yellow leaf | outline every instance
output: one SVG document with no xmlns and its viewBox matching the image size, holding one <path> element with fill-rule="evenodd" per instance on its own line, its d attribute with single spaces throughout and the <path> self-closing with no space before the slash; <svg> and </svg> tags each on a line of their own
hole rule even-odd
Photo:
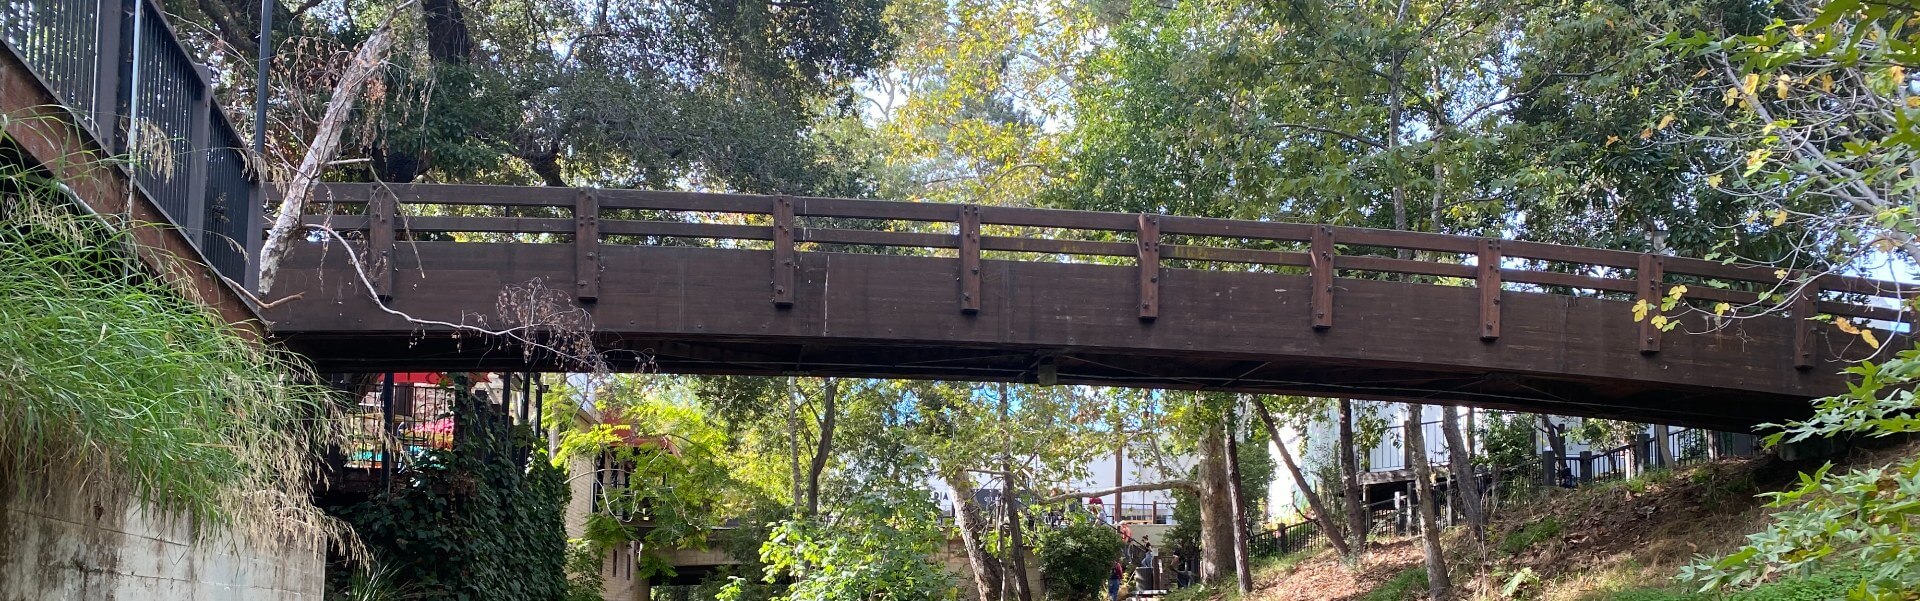
<svg viewBox="0 0 1920 601">
<path fill-rule="evenodd" d="M 1745 224 L 1752 224 L 1757 223 L 1762 214 L 1758 211 L 1754 211 L 1749 214 L 1745 220 Z"/>
<path fill-rule="evenodd" d="M 1672 286 L 1666 296 L 1675 298 L 1680 297 L 1686 293 L 1689 289 L 1685 284 Z"/>
<path fill-rule="evenodd" d="M 1649 139 L 1653 133 L 1654 130 L 1651 128 L 1646 128 L 1640 133 L 1639 137 L 1643 140 Z"/>
<path fill-rule="evenodd" d="M 1898 84 L 1902 83 L 1905 78 L 1904 67 L 1900 65 L 1895 65 L 1888 68 L 1887 72 L 1889 79 Z"/>
<path fill-rule="evenodd" d="M 1845 333 L 1850 334 L 1858 334 L 1861 330 L 1854 325 L 1851 320 L 1845 319 L 1837 319 L 1833 322 L 1836 328 Z"/>
<path fill-rule="evenodd" d="M 1906 104 L 1907 108 L 1920 108 L 1920 96 L 1909 96 L 1906 100 Z"/>
<path fill-rule="evenodd" d="M 1774 87 L 1777 97 L 1783 100 L 1788 98 L 1790 79 L 1787 75 L 1781 75 L 1776 78 Z"/>
<path fill-rule="evenodd" d="M 1650 322 L 1654 327 L 1665 331 L 1668 327 L 1669 321 L 1667 317 L 1663 315 L 1654 315 Z"/>
<path fill-rule="evenodd" d="M 1788 271 L 1785 269 L 1777 269 L 1774 273 L 1775 277 L 1782 280 L 1786 279 L 1788 275 Z"/>
<path fill-rule="evenodd" d="M 1615 135 L 1609 135 L 1602 147 L 1610 147 L 1612 143 L 1616 143 L 1619 139 L 1619 136 Z"/>
<path fill-rule="evenodd" d="M 1787 222 L 1788 214 L 1784 209 L 1776 209 L 1773 213 L 1773 220 L 1772 225 L 1777 228 Z"/>
<path fill-rule="evenodd" d="M 1650 305 L 1646 299 L 1640 299 L 1633 307 L 1634 318 L 1636 322 L 1641 321 L 1645 319 L 1650 309 Z"/>
<path fill-rule="evenodd" d="M 1709 186 L 1719 186 L 1723 180 L 1723 176 L 1718 174 L 1707 176 L 1706 181 Z"/>
<path fill-rule="evenodd" d="M 1641 92 L 1641 88 L 1639 86 L 1635 86 L 1630 89 L 1630 97 L 1637 99 Z"/>
<path fill-rule="evenodd" d="M 1759 74 L 1750 73 L 1744 76 L 1741 85 L 1741 91 L 1747 94 L 1753 94 L 1757 89 L 1759 82 Z"/>
<path fill-rule="evenodd" d="M 1714 305 L 1714 311 L 1715 315 L 1724 315 L 1731 308 L 1729 303 L 1721 302 Z"/>
<path fill-rule="evenodd" d="M 1655 129 L 1665 130 L 1675 119 L 1675 115 L 1670 113 L 1662 117 Z"/>
<path fill-rule="evenodd" d="M 1820 74 L 1820 86 L 1823 92 L 1831 92 L 1834 86 L 1834 80 L 1831 74 L 1825 73 Z"/>
<path fill-rule="evenodd" d="M 1861 329 L 1860 335 L 1864 342 L 1874 349 L 1880 349 L 1880 343 L 1872 332 L 1871 330 Z"/>
<path fill-rule="evenodd" d="M 1708 68 L 1703 67 L 1696 72 L 1692 77 L 1697 79 L 1705 75 L 1709 72 Z"/>
</svg>

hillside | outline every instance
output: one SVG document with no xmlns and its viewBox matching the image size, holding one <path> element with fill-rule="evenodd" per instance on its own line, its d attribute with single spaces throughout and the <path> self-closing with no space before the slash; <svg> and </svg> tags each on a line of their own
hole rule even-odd
<svg viewBox="0 0 1920 601">
<path fill-rule="evenodd" d="M 1771 454 L 1751 459 L 1725 460 L 1672 472 L 1655 472 L 1639 479 L 1570 490 L 1545 491 L 1540 498 L 1499 508 L 1494 516 L 1487 545 L 1471 545 L 1458 529 L 1448 532 L 1450 566 L 1462 599 L 1534 599 L 1552 601 L 1688 601 L 1728 597 L 1692 595 L 1671 580 L 1680 567 L 1699 554 L 1719 555 L 1737 548 L 1748 534 L 1762 526 L 1767 511 L 1757 493 L 1782 489 L 1794 482 L 1800 470 L 1817 468 L 1818 462 L 1787 462 Z M 1350 570 L 1328 552 L 1265 562 L 1258 571 L 1252 601 L 1388 601 L 1426 598 L 1423 556 L 1417 536 L 1376 538 L 1362 564 Z M 1837 585 L 1815 574 L 1811 581 L 1777 584 L 1731 597 L 1742 600 L 1826 599 Z M 1838 461 L 1846 465 L 1881 465 L 1899 456 L 1920 451 L 1920 443 L 1873 450 L 1855 450 Z M 1195 591 L 1182 596 L 1233 596 Z"/>
</svg>

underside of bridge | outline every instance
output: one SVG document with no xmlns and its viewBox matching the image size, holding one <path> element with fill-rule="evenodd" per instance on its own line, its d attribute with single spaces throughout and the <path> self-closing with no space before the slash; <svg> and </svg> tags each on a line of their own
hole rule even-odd
<svg viewBox="0 0 1920 601">
<path fill-rule="evenodd" d="M 1308 276 L 1170 268 L 1159 273 L 1159 316 L 1141 320 L 1134 266 L 989 260 L 982 263 L 981 307 L 972 313 L 955 308 L 957 259 L 827 252 L 799 252 L 790 307 L 769 302 L 770 251 L 650 246 L 605 246 L 597 300 L 582 304 L 556 284 L 573 280 L 573 247 L 561 244 L 401 243 L 389 303 L 378 304 L 340 246 L 309 242 L 296 248 L 274 296 L 302 295 L 268 312 L 274 330 L 290 347 L 315 359 L 322 371 L 581 369 L 573 358 L 508 340 L 420 322 L 436 320 L 502 330 L 538 322 L 527 315 L 588 315 L 595 345 L 616 370 L 704 374 L 799 375 L 1025 382 L 1331 396 L 1438 403 L 1733 429 L 1805 415 L 1809 399 L 1845 389 L 1837 359 L 1869 350 L 1850 337 L 1818 337 L 1819 365 L 1795 369 L 1796 320 L 1768 317 L 1715 323 L 1704 317 L 1687 317 L 1653 352 L 1641 352 L 1631 302 L 1508 290 L 1501 300 L 1502 332 L 1496 340 L 1479 336 L 1480 296 L 1476 288 L 1337 278 L 1331 327 L 1312 327 Z"/>
</svg>

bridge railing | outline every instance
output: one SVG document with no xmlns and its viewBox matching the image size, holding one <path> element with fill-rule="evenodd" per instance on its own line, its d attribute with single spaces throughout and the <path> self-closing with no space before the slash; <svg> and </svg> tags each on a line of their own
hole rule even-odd
<svg viewBox="0 0 1920 601">
<path fill-rule="evenodd" d="M 392 269 L 384 261 L 405 240 L 574 244 L 577 298 L 585 303 L 597 300 L 602 247 L 625 245 L 702 246 L 766 250 L 772 253 L 769 301 L 790 306 L 798 252 L 817 251 L 905 254 L 957 258 L 955 309 L 969 313 L 982 309 L 980 266 L 983 258 L 1104 263 L 1138 267 L 1140 320 L 1158 319 L 1160 274 L 1163 268 L 1257 270 L 1308 275 L 1312 282 L 1312 326 L 1333 328 L 1337 277 L 1389 278 L 1480 288 L 1480 336 L 1488 341 L 1500 337 L 1501 295 L 1517 290 L 1647 300 L 1650 316 L 1640 321 L 1640 351 L 1658 353 L 1663 331 L 1654 318 L 1676 286 L 1687 285 L 1674 310 L 1692 308 L 1714 319 L 1763 315 L 1831 316 L 1887 322 L 1908 322 L 1907 300 L 1920 295 L 1897 283 L 1828 273 L 1822 274 L 1670 256 L 1465 236 L 1293 223 L 1029 208 L 804 197 L 623 190 L 453 185 L 326 184 L 317 198 L 324 201 L 306 221 L 362 238 L 375 250 L 368 255 L 372 285 L 383 297 L 391 294 Z M 1804 368 L 1816 363 L 1814 321 L 1806 321 L 1796 336 L 1796 364 Z"/>
<path fill-rule="evenodd" d="M 0 40 L 71 113 L 74 121 L 109 156 L 125 159 L 133 186 L 156 205 L 172 226 L 183 232 L 208 265 L 237 282 L 246 282 L 249 250 L 257 248 L 261 199 L 255 175 L 248 167 L 241 136 L 215 105 L 210 71 L 191 58 L 154 0 L 10 0 L 0 3 Z"/>
</svg>

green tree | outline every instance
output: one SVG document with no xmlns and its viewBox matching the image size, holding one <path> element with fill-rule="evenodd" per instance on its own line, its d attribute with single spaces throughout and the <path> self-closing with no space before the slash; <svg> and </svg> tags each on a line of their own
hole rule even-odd
<svg viewBox="0 0 1920 601">
<path fill-rule="evenodd" d="M 891 491 L 879 490 L 867 496 L 846 502 L 831 516 L 802 517 L 777 523 L 759 553 L 766 566 L 763 579 L 768 584 L 784 580 L 792 582 L 775 601 L 868 601 L 879 599 L 922 601 L 956 598 L 952 577 L 932 558 L 945 540 L 937 509 L 924 494 L 897 488 Z M 738 601 L 746 594 L 746 581 L 737 577 L 718 593 L 720 601 Z"/>
<path fill-rule="evenodd" d="M 1071 513 L 1065 526 L 1041 530 L 1035 538 L 1041 574 L 1047 581 L 1049 598 L 1064 601 L 1095 601 L 1103 594 L 1111 568 L 1123 549 L 1123 541 L 1115 529 L 1095 522 L 1085 514 Z"/>
</svg>

